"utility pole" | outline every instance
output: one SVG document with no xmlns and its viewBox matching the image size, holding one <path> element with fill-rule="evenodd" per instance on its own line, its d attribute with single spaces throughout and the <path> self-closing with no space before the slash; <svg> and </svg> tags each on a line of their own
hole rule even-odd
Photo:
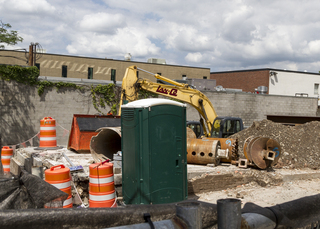
<svg viewBox="0 0 320 229">
<path fill-rule="evenodd" d="M 28 62 L 29 66 L 34 66 L 34 59 L 33 48 L 34 46 L 32 42 L 29 46 L 29 58 Z"/>
<path fill-rule="evenodd" d="M 35 66 L 37 56 L 37 52 L 36 48 L 38 44 L 39 46 L 39 43 L 31 43 L 29 46 L 29 62 L 28 60 L 29 66 Z"/>
</svg>

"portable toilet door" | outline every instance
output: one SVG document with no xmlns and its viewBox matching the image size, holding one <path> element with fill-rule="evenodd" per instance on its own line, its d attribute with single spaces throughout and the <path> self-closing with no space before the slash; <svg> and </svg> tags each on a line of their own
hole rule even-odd
<svg viewBox="0 0 320 229">
<path fill-rule="evenodd" d="M 177 202 L 187 199 L 187 184 L 186 129 L 186 105 L 175 101 L 164 99 L 145 99 L 132 102 L 122 106 L 121 128 L 122 160 L 122 188 L 125 204 L 159 204 Z"/>
</svg>

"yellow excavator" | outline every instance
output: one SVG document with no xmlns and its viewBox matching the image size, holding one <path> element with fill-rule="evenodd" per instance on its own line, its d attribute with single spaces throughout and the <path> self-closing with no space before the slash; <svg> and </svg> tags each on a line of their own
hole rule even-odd
<svg viewBox="0 0 320 229">
<path fill-rule="evenodd" d="M 188 85 L 171 80 L 158 74 L 154 74 L 134 66 L 129 66 L 126 70 L 122 83 L 122 88 L 119 115 L 121 115 L 121 105 L 133 101 L 138 100 L 138 93 L 140 89 L 187 103 L 194 107 L 200 113 L 200 122 L 203 129 L 199 137 L 193 134 L 191 130 L 187 129 L 187 162 L 193 164 L 212 164 L 219 165 L 220 161 L 239 165 L 239 167 L 245 168 L 249 165 L 254 165 L 261 169 L 265 169 L 277 163 L 281 152 L 280 145 L 272 139 L 252 136 L 245 141 L 244 146 L 244 152 L 246 159 L 240 159 L 238 153 L 238 143 L 236 139 L 229 138 L 227 137 L 238 132 L 243 129 L 243 123 L 241 118 L 231 117 L 218 117 L 211 102 L 204 94 Z M 96 137 L 92 137 L 90 147 L 91 152 L 95 155 L 103 155 L 109 158 L 118 150 L 121 150 L 121 135 L 119 129 L 105 127 Z M 137 75 L 138 70 L 151 74 L 160 81 L 168 83 L 169 84 L 156 83 L 146 79 L 139 78 Z M 111 149 L 113 147 L 107 147 L 109 143 L 118 146 Z M 187 123 L 187 128 L 198 123 Z M 190 136 L 189 131 L 192 133 Z"/>
<path fill-rule="evenodd" d="M 188 126 L 194 129 L 197 127 L 201 130 L 197 137 L 225 138 L 242 130 L 243 128 L 243 123 L 241 118 L 229 117 L 218 117 L 212 104 L 206 96 L 198 90 L 193 88 L 187 84 L 180 83 L 162 76 L 158 74 L 154 74 L 139 68 L 136 66 L 129 66 L 126 70 L 122 83 L 122 89 L 119 113 L 119 117 L 121 114 L 121 105 L 133 101 L 138 100 L 138 91 L 141 89 L 160 95 L 181 101 L 191 105 L 197 110 L 200 116 L 200 128 L 196 122 L 190 122 Z M 146 79 L 138 78 L 137 73 L 138 70 L 151 74 L 158 80 L 165 82 L 169 84 L 156 83 Z"/>
</svg>

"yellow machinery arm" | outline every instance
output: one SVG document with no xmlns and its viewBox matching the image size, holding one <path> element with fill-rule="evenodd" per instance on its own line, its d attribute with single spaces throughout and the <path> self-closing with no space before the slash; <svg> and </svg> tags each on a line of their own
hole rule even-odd
<svg viewBox="0 0 320 229">
<path fill-rule="evenodd" d="M 134 101 L 138 99 L 138 92 L 139 88 L 164 96 L 172 98 L 189 104 L 193 106 L 199 113 L 202 119 L 201 120 L 204 131 L 205 136 L 210 137 L 213 123 L 217 115 L 209 99 L 202 93 L 196 89 L 190 88 L 188 84 L 182 84 L 159 75 L 148 72 L 135 66 L 131 66 L 126 69 L 126 72 L 122 82 L 122 89 L 120 105 L 119 115 L 121 115 L 121 106 L 125 100 L 129 102 Z M 169 83 L 174 85 L 170 85 L 155 83 L 147 79 L 142 79 L 137 77 L 137 69 L 148 73 L 154 75 L 154 77 L 158 79 Z"/>
</svg>

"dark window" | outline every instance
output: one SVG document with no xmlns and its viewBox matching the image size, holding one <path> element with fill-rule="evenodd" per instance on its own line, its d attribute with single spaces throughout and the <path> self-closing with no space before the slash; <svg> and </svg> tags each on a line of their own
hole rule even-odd
<svg viewBox="0 0 320 229">
<path fill-rule="evenodd" d="M 185 79 L 186 77 L 186 75 L 182 75 L 182 79 Z"/>
<path fill-rule="evenodd" d="M 207 76 L 203 76 L 203 79 L 207 79 Z"/>
<path fill-rule="evenodd" d="M 67 77 L 67 66 L 66 65 L 62 65 L 62 77 Z"/>
<path fill-rule="evenodd" d="M 88 70 L 88 79 L 93 79 L 93 68 L 89 67 Z"/>
<path fill-rule="evenodd" d="M 222 137 L 224 138 L 234 134 L 239 131 L 240 131 L 240 121 L 236 120 L 226 120 L 226 122 L 224 124 L 223 135 Z"/>
<path fill-rule="evenodd" d="M 157 74 L 161 76 L 161 73 L 157 73 Z"/>
<path fill-rule="evenodd" d="M 39 70 L 40 72 L 40 63 L 35 63 L 35 65 Z"/>
<path fill-rule="evenodd" d="M 115 69 L 111 69 L 111 79 L 115 84 L 116 80 L 116 70 Z"/>
</svg>

